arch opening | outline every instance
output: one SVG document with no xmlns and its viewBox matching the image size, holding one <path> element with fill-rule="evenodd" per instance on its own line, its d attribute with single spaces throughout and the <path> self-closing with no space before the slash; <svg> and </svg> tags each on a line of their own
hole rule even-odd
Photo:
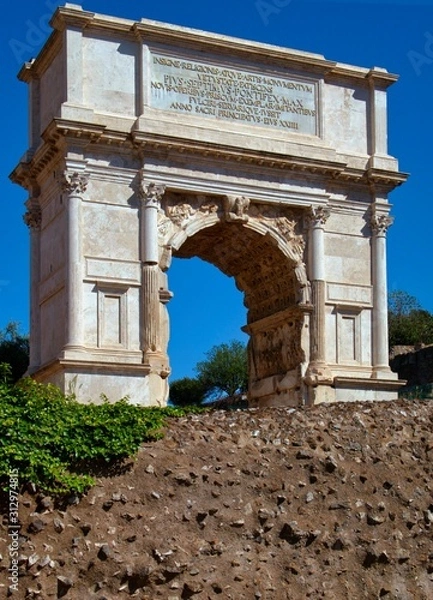
<svg viewBox="0 0 433 600">
<path fill-rule="evenodd" d="M 282 252 L 278 239 L 266 231 L 260 233 L 244 222 L 226 222 L 220 220 L 192 233 L 173 252 L 173 257 L 186 258 L 199 257 L 215 266 L 228 276 L 233 277 L 238 288 L 243 293 L 247 316 L 247 323 L 242 329 L 248 334 L 249 380 L 249 405 L 299 405 L 305 399 L 305 391 L 302 379 L 306 366 L 307 347 L 304 329 L 308 328 L 306 312 L 299 303 L 300 295 L 299 275 L 296 270 L 300 264 Z"/>
<path fill-rule="evenodd" d="M 171 328 L 168 352 L 171 366 L 170 383 L 183 377 L 196 377 L 194 367 L 212 347 L 235 339 L 247 344 L 247 335 L 240 328 L 245 323 L 246 313 L 241 292 L 236 287 L 233 278 L 229 278 L 216 267 L 197 257 L 187 259 L 175 258 L 170 266 L 170 287 L 173 293 L 173 298 L 169 304 Z"/>
</svg>

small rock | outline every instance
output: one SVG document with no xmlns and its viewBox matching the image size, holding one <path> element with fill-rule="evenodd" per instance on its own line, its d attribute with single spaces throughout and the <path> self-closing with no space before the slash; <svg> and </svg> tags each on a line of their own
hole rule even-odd
<svg viewBox="0 0 433 600">
<path fill-rule="evenodd" d="M 56 517 L 53 521 L 53 525 L 55 530 L 57 533 L 61 533 L 64 531 L 65 527 L 63 521 L 57 518 Z"/>
<path fill-rule="evenodd" d="M 367 516 L 367 521 L 368 525 L 373 526 L 382 524 L 385 520 L 385 516 L 380 516 L 373 513 L 368 513 Z"/>
<path fill-rule="evenodd" d="M 85 536 L 91 531 L 92 527 L 91 523 L 85 523 L 80 526 L 80 528 L 81 530 Z"/>
<path fill-rule="evenodd" d="M 306 503 L 309 503 L 313 501 L 314 499 L 314 493 L 310 491 L 310 492 L 307 493 L 306 498 Z"/>
<path fill-rule="evenodd" d="M 38 567 L 42 569 L 48 565 L 51 567 L 54 561 L 52 561 L 49 555 L 47 555 L 39 561 L 38 566 Z"/>
<path fill-rule="evenodd" d="M 244 519 L 237 519 L 239 520 L 232 521 L 230 524 L 231 527 L 242 527 L 246 524 L 245 523 Z"/>
<path fill-rule="evenodd" d="M 103 561 L 107 560 L 110 556 L 111 554 L 111 550 L 108 544 L 104 543 L 100 548 L 97 555 L 99 559 Z"/>
<path fill-rule="evenodd" d="M 42 531 L 46 525 L 45 522 L 38 518 L 33 518 L 29 525 L 28 526 L 27 531 L 30 533 L 36 534 Z"/>
<path fill-rule="evenodd" d="M 145 472 L 149 474 L 155 474 L 155 467 L 154 469 L 153 465 L 149 464 L 145 469 Z"/>
<path fill-rule="evenodd" d="M 191 486 L 192 484 L 192 480 L 186 474 L 180 473 L 176 475 L 175 474 L 174 480 L 180 485 Z"/>
<path fill-rule="evenodd" d="M 43 512 L 49 510 L 53 508 L 53 502 L 51 497 L 47 496 L 42 498 L 41 498 L 39 502 L 38 501 L 37 511 L 39 512 Z"/>
<path fill-rule="evenodd" d="M 261 522 L 265 522 L 266 520 L 271 519 L 275 517 L 275 515 L 274 511 L 269 510 L 262 508 L 258 510 L 258 517 Z"/>
<path fill-rule="evenodd" d="M 313 458 L 313 454 L 311 452 L 304 450 L 299 450 L 296 455 L 296 458 L 299 460 L 306 460 L 311 459 Z"/>
<path fill-rule="evenodd" d="M 57 579 L 57 594 L 58 598 L 60 598 L 66 595 L 70 588 L 73 587 L 74 583 L 73 582 L 70 578 L 62 576 L 58 576 Z"/>
<path fill-rule="evenodd" d="M 335 460 L 333 456 L 330 455 L 326 457 L 325 464 L 325 468 L 326 472 L 331 473 L 332 473 L 337 469 L 338 465 L 337 461 Z"/>
<path fill-rule="evenodd" d="M 29 568 L 36 564 L 40 558 L 37 554 L 32 554 L 28 559 L 27 564 Z"/>
<path fill-rule="evenodd" d="M 194 595 L 201 593 L 203 590 L 203 586 L 200 582 L 196 581 L 188 581 L 184 583 L 184 585 L 182 594 L 182 598 L 189 598 Z"/>
</svg>

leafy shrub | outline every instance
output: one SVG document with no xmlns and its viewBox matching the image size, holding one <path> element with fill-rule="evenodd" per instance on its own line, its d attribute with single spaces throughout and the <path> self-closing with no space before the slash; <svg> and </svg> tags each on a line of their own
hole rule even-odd
<svg viewBox="0 0 433 600">
<path fill-rule="evenodd" d="M 204 400 L 209 390 L 207 387 L 201 380 L 187 377 L 174 381 L 170 386 L 170 400 L 174 406 L 179 406 L 200 405 Z"/>
<path fill-rule="evenodd" d="M 184 415 L 185 411 L 172 408 L 142 407 L 131 405 L 124 399 L 114 403 L 90 404 L 86 405 L 76 402 L 74 398 L 64 396 L 56 386 L 40 384 L 28 378 L 13 385 L 7 381 L 10 370 L 9 365 L 3 365 L 0 374 L 0 479 L 4 487 L 13 468 L 18 470 L 21 483 L 32 482 L 42 491 L 55 494 L 81 493 L 95 482 L 88 471 L 83 473 L 83 464 L 87 466 L 102 460 L 108 464 L 120 461 L 135 454 L 142 442 L 159 439 L 165 417 Z"/>
<path fill-rule="evenodd" d="M 429 383 L 430 384 L 416 385 L 409 387 L 405 387 L 399 390 L 399 398 L 402 398 L 410 400 L 422 400 L 433 399 L 433 384 Z"/>
<path fill-rule="evenodd" d="M 29 337 L 20 333 L 18 323 L 11 322 L 2 330 L 0 330 L 0 363 L 8 363 L 11 367 L 11 372 L 12 380 L 16 381 L 22 377 L 26 371 L 29 363 Z"/>
</svg>

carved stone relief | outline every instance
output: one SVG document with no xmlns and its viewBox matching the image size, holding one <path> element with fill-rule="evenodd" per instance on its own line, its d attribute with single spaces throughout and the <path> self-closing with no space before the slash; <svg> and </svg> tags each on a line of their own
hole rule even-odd
<svg viewBox="0 0 433 600">
<path fill-rule="evenodd" d="M 248 221 L 248 209 L 250 205 L 250 199 L 244 196 L 239 197 L 235 196 L 228 195 L 223 198 L 222 202 L 224 213 L 224 217 L 226 221 Z"/>
<path fill-rule="evenodd" d="M 305 355 L 301 345 L 301 341 L 302 319 L 294 318 L 276 326 L 252 333 L 250 348 L 253 369 L 252 376 L 254 380 L 264 379 L 276 375 L 283 375 L 290 371 L 297 369 L 301 362 L 305 360 Z"/>
</svg>

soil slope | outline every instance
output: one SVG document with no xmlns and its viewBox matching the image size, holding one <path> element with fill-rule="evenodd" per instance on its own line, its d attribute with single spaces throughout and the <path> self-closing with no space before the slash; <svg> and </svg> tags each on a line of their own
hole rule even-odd
<svg viewBox="0 0 433 600">
<path fill-rule="evenodd" d="M 27 492 L 20 497 L 21 540 L 19 589 L 10 598 L 23 599 L 110 600 L 127 598 L 177 600 L 192 599 L 274 600 L 306 598 L 412 600 L 433 598 L 433 402 L 400 401 L 393 403 L 363 403 L 324 405 L 303 409 L 267 409 L 213 413 L 169 421 L 164 439 L 142 447 L 136 460 L 120 474 L 99 477 L 97 485 L 82 499 L 71 497 L 67 506 L 57 507 L 50 498 Z M 9 559 L 6 514 L 0 533 L 0 597 L 7 597 Z"/>
</svg>

